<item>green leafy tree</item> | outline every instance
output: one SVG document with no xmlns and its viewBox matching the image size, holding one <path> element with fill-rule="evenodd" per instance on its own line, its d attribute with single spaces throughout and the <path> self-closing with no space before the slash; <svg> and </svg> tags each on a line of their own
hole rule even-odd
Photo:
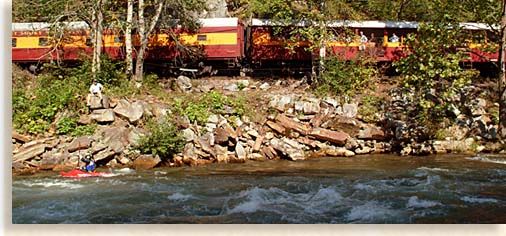
<svg viewBox="0 0 506 236">
<path fill-rule="evenodd" d="M 437 22 L 430 24 L 423 23 L 419 25 L 417 34 L 408 35 L 406 42 L 409 47 L 407 56 L 394 64 L 401 75 L 403 86 L 410 88 L 414 92 L 417 99 L 414 111 L 406 111 L 408 118 L 415 113 L 415 118 L 420 125 L 424 125 L 428 128 L 426 133 L 427 137 L 431 137 L 437 129 L 442 128 L 438 126 L 444 125 L 441 121 L 446 115 L 451 98 L 459 92 L 462 87 L 470 83 L 472 78 L 476 77 L 477 73 L 472 70 L 465 70 L 460 67 L 459 63 L 464 57 L 463 52 L 456 49 L 462 45 L 461 31 L 457 22 L 451 21 L 448 16 L 445 21 Z"/>
</svg>

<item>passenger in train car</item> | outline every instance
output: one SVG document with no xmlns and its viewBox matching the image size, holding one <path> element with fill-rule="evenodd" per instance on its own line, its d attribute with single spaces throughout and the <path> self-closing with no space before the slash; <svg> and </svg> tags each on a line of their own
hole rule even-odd
<svg viewBox="0 0 506 236">
<path fill-rule="evenodd" d="M 399 37 L 395 34 L 397 33 L 393 33 L 392 37 L 390 37 L 389 41 L 394 43 L 399 42 Z"/>
<path fill-rule="evenodd" d="M 359 44 L 359 50 L 364 50 L 366 49 L 366 45 L 368 41 L 368 38 L 364 35 L 363 31 L 360 31 Z"/>
</svg>

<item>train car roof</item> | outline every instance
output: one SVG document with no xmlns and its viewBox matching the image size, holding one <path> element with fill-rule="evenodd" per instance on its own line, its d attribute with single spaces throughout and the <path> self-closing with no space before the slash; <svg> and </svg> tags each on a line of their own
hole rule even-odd
<svg viewBox="0 0 506 236">
<path fill-rule="evenodd" d="M 420 22 L 404 21 L 354 21 L 339 20 L 335 21 L 330 21 L 326 23 L 327 27 L 340 27 L 363 28 L 398 28 L 413 29 L 418 28 Z M 252 19 L 250 23 L 251 26 L 284 26 L 289 25 L 302 26 L 317 25 L 317 22 L 303 21 L 293 21 L 289 24 L 285 21 L 280 20 L 264 19 Z M 459 23 L 464 29 L 473 30 L 484 30 L 497 29 L 497 26 L 491 26 L 487 24 L 481 23 Z"/>
<path fill-rule="evenodd" d="M 43 30 L 47 30 L 54 24 L 42 22 L 31 22 L 29 23 L 12 23 L 12 31 L 30 31 Z M 62 24 L 66 27 L 70 29 L 76 29 L 74 30 L 88 28 L 88 25 L 83 21 L 76 21 L 74 22 L 60 22 L 60 24 Z"/>
<path fill-rule="evenodd" d="M 215 27 L 234 26 L 238 26 L 239 22 L 238 18 L 203 18 L 199 20 L 203 27 Z M 29 23 L 12 23 L 12 31 L 26 31 L 47 30 L 54 25 L 50 23 L 40 22 L 31 22 Z M 67 28 L 71 30 L 87 29 L 89 28 L 86 22 L 82 21 L 77 21 L 73 22 L 59 22 Z"/>
</svg>

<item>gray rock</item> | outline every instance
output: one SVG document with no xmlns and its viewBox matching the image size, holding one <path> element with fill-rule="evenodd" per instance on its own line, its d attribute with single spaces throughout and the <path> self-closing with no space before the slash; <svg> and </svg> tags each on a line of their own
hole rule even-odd
<svg viewBox="0 0 506 236">
<path fill-rule="evenodd" d="M 116 153 L 109 148 L 108 148 L 101 151 L 94 155 L 93 156 L 93 157 L 97 162 L 105 160 L 107 161 L 113 157 Z"/>
<path fill-rule="evenodd" d="M 224 147 L 219 145 L 215 145 L 214 147 L 216 155 L 216 161 L 219 162 L 229 162 L 230 159 L 228 153 L 227 147 Z"/>
<path fill-rule="evenodd" d="M 18 153 L 13 156 L 12 162 L 21 162 L 26 161 L 35 157 L 43 153 L 46 149 L 47 144 L 38 144 L 25 148 L 20 149 Z"/>
<path fill-rule="evenodd" d="M 218 124 L 219 120 L 219 116 L 214 114 L 210 115 L 208 119 L 208 123 Z"/>
<path fill-rule="evenodd" d="M 304 114 L 315 114 L 319 113 L 320 110 L 320 106 L 319 101 L 317 102 L 304 102 L 303 105 L 303 110 Z"/>
<path fill-rule="evenodd" d="M 140 139 L 145 135 L 144 132 L 145 132 L 143 129 L 135 127 L 129 132 L 128 139 L 129 144 L 134 146 L 139 144 Z"/>
<path fill-rule="evenodd" d="M 259 89 L 263 90 L 264 91 L 270 89 L 270 87 L 269 83 L 266 82 L 264 83 L 261 85 L 260 85 Z"/>
<path fill-rule="evenodd" d="M 187 143 L 184 148 L 183 153 L 183 162 L 191 166 L 195 163 L 198 158 L 197 151 L 194 144 L 192 143 Z"/>
<path fill-rule="evenodd" d="M 237 84 L 230 84 L 223 87 L 224 91 L 225 90 L 234 92 L 239 91 L 239 88 Z"/>
<path fill-rule="evenodd" d="M 358 108 L 356 104 L 344 104 L 343 107 L 343 116 L 351 118 L 353 118 L 357 115 L 358 111 Z"/>
<path fill-rule="evenodd" d="M 128 138 L 129 132 L 127 128 L 123 127 L 110 127 L 103 130 L 100 135 L 102 136 L 101 141 L 105 144 L 112 150 L 116 153 L 121 153 L 128 144 Z"/>
<path fill-rule="evenodd" d="M 299 160 L 304 160 L 305 158 L 304 150 L 304 145 L 297 143 L 299 142 L 293 141 L 287 141 L 290 139 L 285 138 L 281 139 L 273 138 L 274 139 L 270 140 L 270 145 L 276 150 L 277 150 L 285 155 L 289 158 L 294 161 Z"/>
<path fill-rule="evenodd" d="M 183 130 L 182 129 L 182 133 L 184 138 L 186 142 L 191 142 L 196 139 L 196 135 L 194 131 L 192 129 L 188 128 Z"/>
<path fill-rule="evenodd" d="M 78 150 L 85 149 L 91 146 L 92 140 L 91 136 L 82 136 L 80 137 L 75 139 L 67 148 L 67 149 L 69 152 L 73 152 Z"/>
<path fill-rule="evenodd" d="M 118 103 L 116 107 L 114 108 L 114 112 L 119 116 L 125 118 L 131 123 L 136 123 L 143 116 L 144 112 L 144 108 L 143 104 L 139 102 L 135 102 L 131 104 L 126 100 L 125 99 L 121 99 Z"/>
<path fill-rule="evenodd" d="M 335 108 L 338 107 L 340 103 L 339 102 L 339 101 L 330 97 L 326 97 L 324 101 L 326 103 L 330 105 Z"/>
<path fill-rule="evenodd" d="M 119 163 L 120 163 L 124 165 L 126 165 L 132 162 L 131 161 L 131 160 L 124 156 L 122 156 L 118 159 Z"/>
<path fill-rule="evenodd" d="M 99 96 L 92 95 L 90 98 L 90 108 L 93 109 L 98 109 L 103 108 L 102 100 L 101 100 Z"/>
<path fill-rule="evenodd" d="M 115 116 L 113 110 L 111 109 L 100 109 L 98 110 L 94 110 L 90 115 L 90 119 L 93 120 L 94 120 L 100 123 L 103 122 L 112 122 L 115 120 Z"/>
<path fill-rule="evenodd" d="M 237 158 L 241 159 L 245 159 L 246 157 L 246 152 L 242 144 L 240 142 L 236 144 L 235 151 Z"/>
<path fill-rule="evenodd" d="M 191 79 L 185 76 L 180 75 L 176 80 L 176 84 L 179 91 L 183 92 L 187 92 L 187 93 L 192 91 L 192 86 Z"/>
</svg>

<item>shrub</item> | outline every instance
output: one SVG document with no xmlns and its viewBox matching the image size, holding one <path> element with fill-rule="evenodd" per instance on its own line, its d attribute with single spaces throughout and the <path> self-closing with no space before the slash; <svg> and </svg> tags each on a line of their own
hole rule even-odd
<svg viewBox="0 0 506 236">
<path fill-rule="evenodd" d="M 166 120 L 162 120 L 158 122 L 154 120 L 147 121 L 147 129 L 149 130 L 149 134 L 141 137 L 138 145 L 133 148 L 138 149 L 141 153 L 146 154 L 158 155 L 163 160 L 168 160 L 172 159 L 173 155 L 181 152 L 184 147 L 185 142 L 181 134 L 173 124 Z"/>
</svg>

